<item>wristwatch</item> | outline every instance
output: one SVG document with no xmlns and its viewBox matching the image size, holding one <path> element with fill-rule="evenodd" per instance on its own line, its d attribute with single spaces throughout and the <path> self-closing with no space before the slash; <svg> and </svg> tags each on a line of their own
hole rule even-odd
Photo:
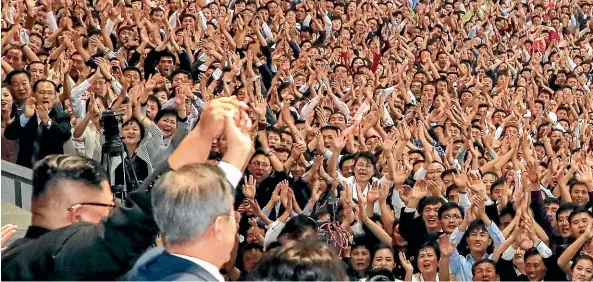
<svg viewBox="0 0 593 282">
<path fill-rule="evenodd" d="M 52 119 L 49 119 L 49 120 L 45 126 L 49 128 L 50 126 L 51 128 L 52 123 Z"/>
<path fill-rule="evenodd" d="M 269 151 L 264 154 L 269 157 L 273 155 L 273 150 L 269 150 Z"/>
</svg>

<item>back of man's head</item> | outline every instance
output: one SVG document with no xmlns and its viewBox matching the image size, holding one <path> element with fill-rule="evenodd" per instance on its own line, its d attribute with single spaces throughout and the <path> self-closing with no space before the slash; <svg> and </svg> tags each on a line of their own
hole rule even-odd
<svg viewBox="0 0 593 282">
<path fill-rule="evenodd" d="M 228 229 L 236 228 L 233 211 L 233 201 L 232 188 L 224 176 L 224 172 L 216 166 L 207 164 L 192 164 L 184 166 L 177 170 L 169 172 L 160 177 L 152 189 L 151 194 L 154 216 L 157 224 L 162 233 L 164 244 L 168 246 L 184 244 L 200 241 L 205 238 L 210 238 L 209 234 L 211 230 L 217 237 L 219 232 L 237 232 Z M 219 226 L 218 218 L 225 216 L 223 226 Z"/>
<path fill-rule="evenodd" d="M 108 215 L 110 211 L 115 205 L 107 174 L 98 162 L 82 156 L 64 155 L 50 155 L 38 162 L 33 171 L 32 216 L 32 225 L 46 228 L 51 230 L 67 226 L 75 222 L 82 221 L 97 223 L 104 217 Z"/>
<path fill-rule="evenodd" d="M 107 174 L 98 162 L 85 157 L 70 155 L 51 155 L 46 157 L 37 163 L 34 169 L 33 176 L 33 199 L 39 198 L 52 189 L 63 188 L 62 181 L 74 181 L 82 184 L 86 187 L 100 191 L 103 189 L 101 183 L 108 180 Z"/>
</svg>

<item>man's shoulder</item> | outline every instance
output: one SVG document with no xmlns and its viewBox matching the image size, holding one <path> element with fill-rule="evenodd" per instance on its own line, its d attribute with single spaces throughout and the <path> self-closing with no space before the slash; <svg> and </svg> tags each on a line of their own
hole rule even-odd
<svg viewBox="0 0 593 282">
<path fill-rule="evenodd" d="M 125 279 L 133 281 L 145 281 L 149 280 L 170 281 L 209 281 L 213 279 L 212 275 L 207 272 L 204 268 L 188 260 L 168 253 L 161 248 L 155 248 L 148 251 L 139 259 L 134 268 Z"/>
<path fill-rule="evenodd" d="M 17 240 L 9 246 L 7 250 L 3 252 L 1 261 L 2 267 L 2 278 L 13 280 L 8 277 L 13 277 L 17 280 L 36 280 L 51 277 L 51 273 L 46 271 L 53 268 L 56 264 L 56 260 L 64 251 L 68 252 L 68 248 L 63 248 L 65 242 L 73 238 L 73 235 L 84 230 L 92 224 L 85 222 L 81 222 L 45 233 L 37 238 L 22 238 Z M 42 269 L 44 273 L 38 272 Z M 37 275 L 43 275 L 38 277 Z"/>
</svg>

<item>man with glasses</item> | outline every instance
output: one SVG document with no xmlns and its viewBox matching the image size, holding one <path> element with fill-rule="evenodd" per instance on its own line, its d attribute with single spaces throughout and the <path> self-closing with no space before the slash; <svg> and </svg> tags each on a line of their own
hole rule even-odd
<svg viewBox="0 0 593 282">
<path fill-rule="evenodd" d="M 115 207 L 107 174 L 99 164 L 92 160 L 79 156 L 52 155 L 47 157 L 37 164 L 33 173 L 32 224 L 24 238 L 9 246 L 2 256 L 2 278 L 8 280 L 114 280 L 130 269 L 141 254 L 154 243 L 159 229 L 154 220 L 150 190 L 156 185 L 155 181 L 165 172 L 179 169 L 186 164 L 206 163 L 212 141 L 224 133 L 229 141 L 229 149 L 218 166 L 225 174 L 229 186 L 236 187 L 242 175 L 239 169 L 246 165 L 252 144 L 251 139 L 242 133 L 250 130 L 245 111 L 247 106 L 233 98 L 220 98 L 210 102 L 204 110 L 199 123 L 180 144 L 176 151 L 143 182 L 143 186 L 129 194 L 125 207 Z M 233 122 L 233 113 L 241 114 L 239 129 Z"/>
<path fill-rule="evenodd" d="M 258 203 L 268 203 L 272 197 L 272 194 L 277 184 L 284 180 L 288 180 L 291 185 L 293 183 L 293 179 L 286 171 L 273 171 L 273 168 L 271 160 L 274 156 L 275 153 L 267 148 L 266 151 L 262 151 L 263 149 L 255 152 L 247 167 L 247 176 L 251 176 L 255 179 L 257 192 L 256 195 L 256 199 Z M 284 209 L 278 201 L 273 207 L 268 216 L 270 220 L 274 220 L 281 215 Z M 246 199 L 242 193 L 237 193 L 235 201 L 235 207 L 237 207 Z M 243 221 L 242 226 L 247 221 Z"/>
<path fill-rule="evenodd" d="M 71 136 L 71 130 L 70 115 L 66 113 L 57 101 L 56 91 L 56 87 L 55 83 L 49 80 L 43 79 L 36 82 L 33 86 L 34 97 L 28 98 L 24 106 L 22 114 L 13 120 L 6 128 L 4 133 L 6 138 L 10 140 L 19 140 L 19 150 L 17 160 L 17 164 L 31 168 L 36 161 L 52 154 L 64 154 L 63 145 Z"/>
</svg>

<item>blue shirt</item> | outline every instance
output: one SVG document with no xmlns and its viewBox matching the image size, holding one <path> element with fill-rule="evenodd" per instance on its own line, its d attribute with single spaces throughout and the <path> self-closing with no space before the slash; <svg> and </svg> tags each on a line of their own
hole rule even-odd
<svg viewBox="0 0 593 282">
<path fill-rule="evenodd" d="M 476 260 L 469 254 L 465 257 L 459 254 L 456 248 L 450 258 L 450 271 L 455 277 L 457 281 L 472 281 L 473 279 L 472 267 Z M 504 236 L 495 223 L 485 227 L 489 235 L 493 242 L 495 248 L 501 245 L 505 241 Z M 458 243 L 460 242 L 465 232 L 459 231 L 459 228 L 456 228 L 454 232 L 450 235 L 450 239 L 456 247 Z M 485 254 L 484 258 L 491 258 L 492 254 Z"/>
</svg>

